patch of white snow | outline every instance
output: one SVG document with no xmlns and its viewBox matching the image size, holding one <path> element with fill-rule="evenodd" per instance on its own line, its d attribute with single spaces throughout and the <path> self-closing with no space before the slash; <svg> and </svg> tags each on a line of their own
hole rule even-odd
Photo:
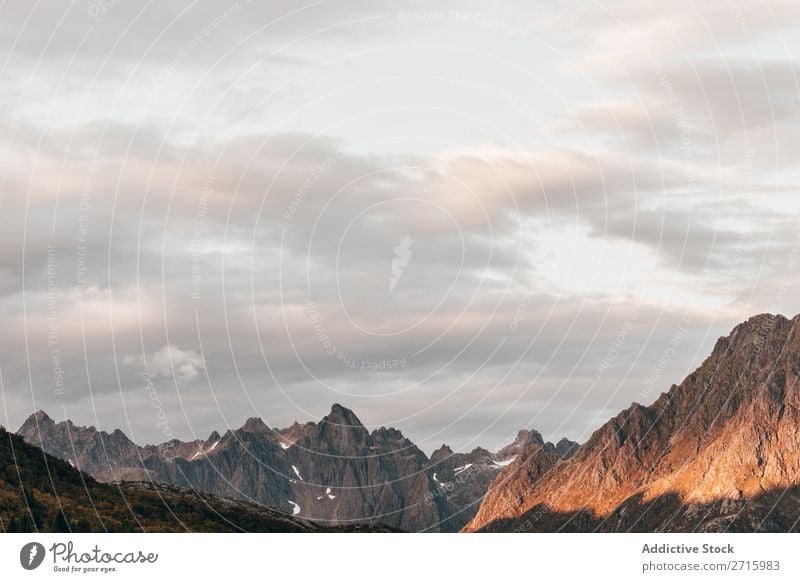
<svg viewBox="0 0 800 582">
<path fill-rule="evenodd" d="M 493 461 L 494 464 L 500 467 L 504 467 L 510 465 L 516 458 L 516 456 L 511 458 L 504 461 Z"/>
<path fill-rule="evenodd" d="M 318 500 L 327 499 L 331 500 L 335 499 L 336 496 L 331 494 L 331 488 L 327 487 L 326 490 L 325 494 L 316 498 Z"/>
</svg>

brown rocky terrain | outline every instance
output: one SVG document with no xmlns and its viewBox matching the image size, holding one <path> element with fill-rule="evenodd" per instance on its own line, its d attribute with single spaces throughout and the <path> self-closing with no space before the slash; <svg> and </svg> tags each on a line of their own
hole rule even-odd
<svg viewBox="0 0 800 582">
<path fill-rule="evenodd" d="M 51 532 L 61 533 L 114 532 L 377 532 L 397 531 L 380 524 L 359 524 L 328 528 L 307 520 L 301 519 L 262 505 L 230 499 L 175 486 L 142 482 L 102 483 L 76 469 L 68 463 L 26 443 L 22 438 L 7 432 L 0 427 L 0 532 L 18 533 Z"/>
<path fill-rule="evenodd" d="M 436 487 L 424 471 L 426 456 L 397 430 L 381 428 L 370 434 L 352 412 L 335 404 L 330 414 L 317 423 L 297 424 L 284 431 L 273 430 L 258 418 L 251 418 L 240 428 L 221 435 L 214 433 L 204 441 L 170 441 L 158 446 L 138 447 L 119 430 L 112 433 L 76 426 L 69 421 L 56 423 L 41 411 L 32 415 L 17 432 L 27 441 L 87 472 L 102 481 L 145 480 L 156 483 L 172 484 L 235 500 L 256 502 L 305 519 L 328 525 L 379 522 L 406 530 L 438 529 L 451 512 L 445 500 L 428 495 Z"/>
<path fill-rule="evenodd" d="M 736 327 L 728 337 L 719 339 L 712 353 L 698 369 L 647 407 L 635 403 L 604 425 L 567 460 L 556 459 L 539 445 L 529 446 L 491 485 L 479 511 L 464 531 L 721 531 L 794 530 L 800 509 L 794 493 L 800 482 L 800 359 L 799 316 L 790 320 L 781 316 L 759 315 Z"/>
<path fill-rule="evenodd" d="M 544 442 L 536 431 L 521 431 L 516 441 L 495 454 L 479 447 L 469 453 L 453 453 L 446 445 L 429 458 L 397 429 L 383 427 L 369 432 L 352 411 L 335 404 L 328 415 L 318 423 L 295 424 L 285 429 L 272 429 L 259 418 L 248 419 L 240 429 L 211 434 L 207 439 L 184 442 L 175 440 L 156 446 L 139 447 L 118 430 L 111 433 L 74 425 L 71 421 L 55 422 L 42 411 L 31 416 L 17 432 L 28 442 L 105 482 L 136 481 L 175 485 L 231 499 L 262 504 L 320 524 L 337 525 L 379 522 L 408 531 L 457 531 L 473 517 L 489 485 L 507 464 L 533 439 L 555 454 L 558 447 L 570 450 L 575 444 L 563 439 L 559 446 Z"/>
<path fill-rule="evenodd" d="M 563 458 L 568 458 L 576 449 L 578 444 L 563 438 L 556 445 L 544 441 L 541 435 L 535 430 L 521 430 L 514 441 L 494 453 L 479 447 L 468 453 L 455 453 L 444 444 L 431 455 L 428 472 L 437 484 L 439 495 L 444 497 L 458 512 L 450 518 L 453 524 L 459 523 L 463 526 L 475 515 L 488 488 L 508 465 L 512 463 L 520 454 L 524 454 L 535 446 L 541 447 L 554 461 Z"/>
</svg>

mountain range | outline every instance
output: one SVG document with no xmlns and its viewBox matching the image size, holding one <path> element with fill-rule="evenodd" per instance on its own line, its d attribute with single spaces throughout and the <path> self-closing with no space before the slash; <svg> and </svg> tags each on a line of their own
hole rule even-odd
<svg viewBox="0 0 800 582">
<path fill-rule="evenodd" d="M 239 429 L 192 442 L 171 441 L 158 446 L 138 447 L 119 431 L 108 433 L 63 422 L 56 423 L 41 411 L 31 416 L 18 431 L 21 438 L 104 482 L 126 482 L 123 487 L 172 487 L 261 506 L 321 525 L 376 524 L 407 531 L 524 532 L 548 531 L 599 532 L 646 531 L 796 531 L 800 520 L 800 328 L 800 315 L 793 319 L 765 314 L 751 318 L 720 339 L 700 367 L 647 406 L 635 403 L 606 422 L 581 446 L 564 439 L 555 444 L 545 442 L 536 431 L 521 430 L 513 442 L 494 453 L 481 448 L 463 454 L 443 445 L 429 457 L 396 429 L 382 427 L 370 433 L 350 410 L 336 404 L 319 423 L 297 424 L 285 429 L 270 429 L 261 419 L 251 418 Z"/>
<path fill-rule="evenodd" d="M 140 482 L 101 483 L 62 460 L 52 456 L 27 443 L 23 439 L 0 428 L 0 532 L 17 533 L 48 532 L 58 533 L 115 532 L 270 532 L 296 533 L 329 532 L 382 532 L 397 531 L 380 524 L 364 524 L 328 527 L 257 504 L 223 498 L 199 491 L 168 485 Z"/>
<path fill-rule="evenodd" d="M 319 423 L 296 424 L 284 429 L 271 429 L 259 418 L 248 419 L 241 428 L 220 434 L 214 431 L 207 439 L 185 442 L 174 440 L 158 445 L 138 446 L 119 430 L 109 432 L 74 425 L 71 421 L 55 422 L 42 410 L 30 416 L 18 431 L 19 437 L 104 482 L 138 481 L 174 485 L 232 499 L 261 504 L 326 526 L 376 522 L 407 531 L 458 531 L 473 517 L 486 490 L 502 468 L 531 443 L 545 447 L 555 455 L 569 456 L 577 445 L 563 438 L 557 445 L 546 443 L 536 431 L 520 431 L 516 440 L 495 454 L 479 447 L 468 453 L 455 453 L 444 445 L 429 458 L 397 429 L 383 427 L 369 432 L 353 412 L 337 403 Z"/>
</svg>

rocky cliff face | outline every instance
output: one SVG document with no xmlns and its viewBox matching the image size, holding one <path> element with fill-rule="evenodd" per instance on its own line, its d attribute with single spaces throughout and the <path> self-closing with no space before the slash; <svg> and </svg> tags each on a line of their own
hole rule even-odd
<svg viewBox="0 0 800 582">
<path fill-rule="evenodd" d="M 370 433 L 352 411 L 335 404 L 328 415 L 318 423 L 295 424 L 286 429 L 273 430 L 259 418 L 251 418 L 240 428 L 221 435 L 215 432 L 206 439 L 188 442 L 172 441 L 156 446 L 138 447 L 119 431 L 108 433 L 74 425 L 69 421 L 56 423 L 41 411 L 31 416 L 19 430 L 20 437 L 104 481 L 145 480 L 195 489 L 238 500 L 257 502 L 318 523 L 336 525 L 362 522 L 378 522 L 410 531 L 457 531 L 472 518 L 489 485 L 508 463 L 533 439 L 554 454 L 559 445 L 544 443 L 536 431 L 521 431 L 516 441 L 496 454 L 480 448 L 468 453 L 454 453 L 444 446 L 430 459 L 397 429 L 382 427 Z"/>
<path fill-rule="evenodd" d="M 330 528 L 257 504 L 233 500 L 170 485 L 131 481 L 113 485 L 99 482 L 62 460 L 48 454 L 0 428 L 0 489 L 0 532 L 19 533 L 49 532 L 53 533 L 166 532 L 351 532 L 364 531 L 373 532 L 394 531 L 384 526 L 352 525 Z"/>
<path fill-rule="evenodd" d="M 674 386 L 649 407 L 635 404 L 606 423 L 567 460 L 554 460 L 533 444 L 493 482 L 475 518 L 466 526 L 466 531 L 561 530 L 643 531 L 678 530 L 690 524 L 691 530 L 767 529 L 787 521 L 787 512 L 797 515 L 798 503 L 784 495 L 780 504 L 772 506 L 766 501 L 800 485 L 800 337 L 800 316 L 790 320 L 780 316 L 759 315 L 736 327 L 728 337 L 719 339 L 710 357 L 678 386 Z"/>
<path fill-rule="evenodd" d="M 338 405 L 334 405 L 330 414 L 317 423 L 306 424 L 293 443 L 284 453 L 289 463 L 294 506 L 300 508 L 300 514 L 323 523 L 338 523 L 358 517 L 370 519 L 412 531 L 440 530 L 452 511 L 443 500 L 430 495 L 435 485 L 424 471 L 428 458 L 396 429 L 381 428 L 370 433 L 352 412 Z"/>
<path fill-rule="evenodd" d="M 140 480 L 146 477 L 146 472 L 142 466 L 142 457 L 148 453 L 139 448 L 119 430 L 109 433 L 97 430 L 93 427 L 78 427 L 68 420 L 64 422 L 56 423 L 41 410 L 29 417 L 17 432 L 27 442 L 39 447 L 49 454 L 64 460 L 74 467 L 88 472 L 101 481 L 130 480 Z"/>
<path fill-rule="evenodd" d="M 578 444 L 563 438 L 557 445 L 545 441 L 537 431 L 521 430 L 513 442 L 494 453 L 479 447 L 468 453 L 455 453 L 445 445 L 433 453 L 430 460 L 428 471 L 437 486 L 437 494 L 447 500 L 455 512 L 450 519 L 451 524 L 463 526 L 470 521 L 477 511 L 488 488 L 519 455 L 523 455 L 537 447 L 542 449 L 554 461 L 571 456 Z"/>
</svg>

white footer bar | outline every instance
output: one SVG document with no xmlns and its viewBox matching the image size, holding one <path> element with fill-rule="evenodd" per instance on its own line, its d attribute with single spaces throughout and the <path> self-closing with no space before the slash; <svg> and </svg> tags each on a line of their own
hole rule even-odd
<svg viewBox="0 0 800 582">
<path fill-rule="evenodd" d="M 1 534 L 0 539 L 0 570 L 8 580 L 46 580 L 53 579 L 134 581 L 179 579 L 220 580 L 257 576 L 259 580 L 383 581 L 485 579 L 511 574 L 531 580 L 583 579 L 646 580 L 800 580 L 800 554 L 796 534 L 192 534 Z"/>
</svg>

